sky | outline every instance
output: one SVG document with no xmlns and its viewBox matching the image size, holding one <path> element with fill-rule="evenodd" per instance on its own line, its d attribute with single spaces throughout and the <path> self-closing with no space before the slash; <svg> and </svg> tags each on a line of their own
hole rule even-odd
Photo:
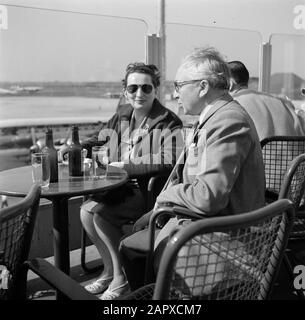
<svg viewBox="0 0 305 320">
<path fill-rule="evenodd" d="M 4 0 L 0 0 L 0 4 L 7 8 L 7 28 L 0 29 L 0 81 L 119 81 L 123 76 L 126 65 L 133 61 L 144 61 L 146 48 L 145 39 L 146 34 L 160 33 L 160 0 Z M 272 67 L 275 72 L 295 72 L 305 78 L 305 16 L 305 0 L 165 0 L 167 55 L 166 79 L 172 80 L 181 59 L 192 48 L 205 45 L 213 45 L 223 53 L 228 60 L 242 60 L 247 65 L 252 76 L 258 76 L 258 68 L 260 44 L 269 40 L 271 34 L 287 34 L 272 37 L 274 59 Z M 304 6 L 304 28 L 297 29 L 294 24 Z M 41 9 L 24 8 L 16 6 L 36 7 Z M 124 18 L 114 18 L 119 16 Z"/>
</svg>

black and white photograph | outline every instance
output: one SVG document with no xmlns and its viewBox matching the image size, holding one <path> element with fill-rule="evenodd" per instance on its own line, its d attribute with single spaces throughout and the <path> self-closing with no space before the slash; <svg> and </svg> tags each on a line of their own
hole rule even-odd
<svg viewBox="0 0 305 320">
<path fill-rule="evenodd" d="M 259 311 L 258 301 L 271 301 L 284 310 L 283 301 L 305 301 L 305 0 L 0 0 L 0 309 L 12 301 L 27 301 L 25 314 L 30 315 L 36 301 L 95 300 L 94 307 L 76 305 L 75 314 L 96 318 L 107 317 L 185 316 L 195 318 L 244 307 L 243 312 Z M 240 300 L 253 301 L 245 306 Z"/>
</svg>

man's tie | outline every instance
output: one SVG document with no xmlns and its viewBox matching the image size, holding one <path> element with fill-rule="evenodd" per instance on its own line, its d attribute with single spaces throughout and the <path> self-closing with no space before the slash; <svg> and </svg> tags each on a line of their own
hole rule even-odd
<svg viewBox="0 0 305 320">
<path fill-rule="evenodd" d="M 189 146 L 185 146 L 177 162 L 177 164 L 173 170 L 175 170 L 175 171 L 171 177 L 171 182 L 172 180 L 173 184 L 177 184 L 182 182 L 183 172 L 184 165 L 187 157 L 187 153 Z M 192 132 L 193 130 L 191 141 L 190 139 L 190 144 L 194 143 L 198 134 L 197 130 L 199 125 L 199 121 L 196 121 L 192 127 Z M 181 157 L 182 155 L 182 159 Z"/>
</svg>

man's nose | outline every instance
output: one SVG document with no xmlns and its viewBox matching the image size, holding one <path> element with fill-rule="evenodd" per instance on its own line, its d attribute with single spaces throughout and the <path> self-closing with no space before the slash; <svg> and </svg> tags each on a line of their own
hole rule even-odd
<svg viewBox="0 0 305 320">
<path fill-rule="evenodd" d="M 179 97 L 179 94 L 175 89 L 173 93 L 173 98 L 176 99 L 180 98 Z"/>
</svg>

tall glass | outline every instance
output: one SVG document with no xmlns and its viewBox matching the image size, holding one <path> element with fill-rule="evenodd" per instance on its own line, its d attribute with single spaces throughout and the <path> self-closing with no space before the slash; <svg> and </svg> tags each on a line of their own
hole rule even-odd
<svg viewBox="0 0 305 320">
<path fill-rule="evenodd" d="M 106 177 L 107 175 L 109 159 L 108 152 L 108 147 L 104 146 L 96 146 L 92 147 L 92 163 L 93 177 Z"/>
<path fill-rule="evenodd" d="M 35 153 L 31 155 L 32 172 L 32 176 L 33 182 L 38 183 L 42 188 L 46 188 L 49 186 L 50 180 L 50 172 L 49 159 L 49 155 L 46 153 Z"/>
</svg>

